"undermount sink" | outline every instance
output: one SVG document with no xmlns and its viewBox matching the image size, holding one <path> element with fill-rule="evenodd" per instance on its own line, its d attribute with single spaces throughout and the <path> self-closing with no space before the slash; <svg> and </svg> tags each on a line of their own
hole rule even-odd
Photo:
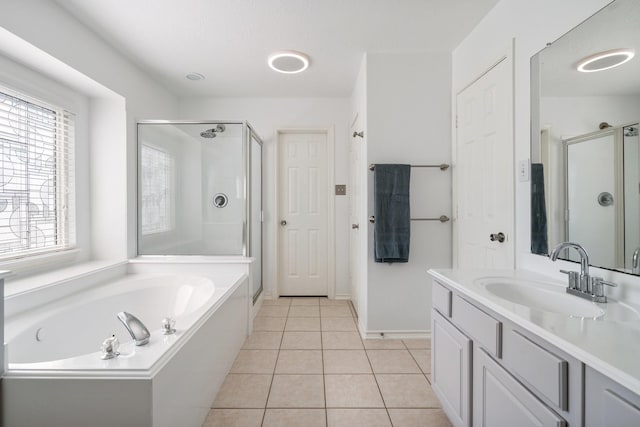
<svg viewBox="0 0 640 427">
<path fill-rule="evenodd" d="M 480 279 L 476 283 L 485 288 L 487 292 L 501 299 L 526 307 L 543 311 L 565 315 L 571 317 L 599 318 L 606 312 L 596 304 L 565 293 L 564 289 L 558 286 L 548 284 L 508 278 L 493 277 Z"/>
</svg>

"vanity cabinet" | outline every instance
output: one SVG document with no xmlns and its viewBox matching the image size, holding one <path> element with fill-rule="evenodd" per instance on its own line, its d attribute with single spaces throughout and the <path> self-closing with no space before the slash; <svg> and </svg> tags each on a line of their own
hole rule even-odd
<svg viewBox="0 0 640 427">
<path fill-rule="evenodd" d="M 602 374 L 587 366 L 585 370 L 585 427 L 631 427 L 640 426 L 640 397 Z"/>
<path fill-rule="evenodd" d="M 582 426 L 582 363 L 475 302 L 467 299 L 446 286 L 434 280 L 432 295 L 433 306 L 432 315 L 432 385 L 453 425 L 458 426 L 490 427 L 511 426 Z"/>
<path fill-rule="evenodd" d="M 448 321 L 437 310 L 432 310 L 432 378 L 432 387 L 439 397 L 444 409 L 453 425 L 457 427 L 469 426 L 471 417 L 470 395 L 471 391 L 471 357 L 472 341 Z"/>
</svg>

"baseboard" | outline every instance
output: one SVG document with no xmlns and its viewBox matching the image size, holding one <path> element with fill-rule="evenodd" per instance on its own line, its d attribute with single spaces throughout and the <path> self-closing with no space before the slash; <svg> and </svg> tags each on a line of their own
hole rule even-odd
<svg viewBox="0 0 640 427">
<path fill-rule="evenodd" d="M 335 294 L 334 300 L 350 300 L 350 294 Z"/>
<path fill-rule="evenodd" d="M 361 331 L 361 336 L 365 339 L 431 339 L 431 331 L 415 331 L 381 330 L 377 331 L 365 331 L 363 334 Z"/>
</svg>

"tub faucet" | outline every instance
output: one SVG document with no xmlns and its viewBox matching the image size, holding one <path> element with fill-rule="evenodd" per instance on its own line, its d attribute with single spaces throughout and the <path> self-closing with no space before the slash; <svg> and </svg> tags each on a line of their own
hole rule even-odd
<svg viewBox="0 0 640 427">
<path fill-rule="evenodd" d="M 130 334 L 134 341 L 136 346 L 141 346 L 147 344 L 149 341 L 150 333 L 144 324 L 136 317 L 129 313 L 125 312 L 119 312 L 117 315 L 118 318 L 123 324 Z"/>
</svg>

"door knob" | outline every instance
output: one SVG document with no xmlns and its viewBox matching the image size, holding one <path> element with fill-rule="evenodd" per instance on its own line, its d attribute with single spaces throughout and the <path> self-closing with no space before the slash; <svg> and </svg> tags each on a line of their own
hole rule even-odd
<svg viewBox="0 0 640 427">
<path fill-rule="evenodd" d="M 286 220 L 282 220 L 280 223 L 281 226 L 285 226 L 287 225 L 287 221 Z"/>
<path fill-rule="evenodd" d="M 359 224 L 352 224 L 351 227 L 353 229 L 359 229 Z"/>
<path fill-rule="evenodd" d="M 494 233 L 490 234 L 490 236 L 489 237 L 491 242 L 497 241 L 500 243 L 504 242 L 505 240 L 505 234 L 501 232 L 500 232 L 496 234 Z"/>
</svg>

